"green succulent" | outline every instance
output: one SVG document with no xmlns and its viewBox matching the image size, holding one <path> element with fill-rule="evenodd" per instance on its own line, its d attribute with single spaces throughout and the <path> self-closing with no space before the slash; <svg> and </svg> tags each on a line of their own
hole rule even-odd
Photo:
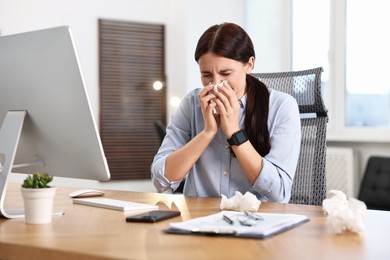
<svg viewBox="0 0 390 260">
<path fill-rule="evenodd" d="M 32 175 L 27 176 L 22 185 L 23 188 L 31 188 L 35 189 L 44 188 L 49 188 L 51 187 L 47 185 L 53 180 L 53 177 L 46 173 L 41 173 L 37 172 Z"/>
</svg>

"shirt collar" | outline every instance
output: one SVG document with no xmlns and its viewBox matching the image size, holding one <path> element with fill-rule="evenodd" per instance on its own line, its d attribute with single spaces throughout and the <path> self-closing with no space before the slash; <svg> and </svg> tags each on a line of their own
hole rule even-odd
<svg viewBox="0 0 390 260">
<path fill-rule="evenodd" d="M 240 108 L 244 109 L 246 106 L 247 99 L 247 95 L 245 93 L 245 95 L 241 97 L 242 98 L 238 100 L 240 105 Z"/>
</svg>

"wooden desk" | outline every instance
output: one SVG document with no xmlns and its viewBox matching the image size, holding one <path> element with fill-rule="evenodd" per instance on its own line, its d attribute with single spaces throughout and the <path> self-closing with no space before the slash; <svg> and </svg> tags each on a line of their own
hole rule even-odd
<svg viewBox="0 0 390 260">
<path fill-rule="evenodd" d="M 179 221 L 219 212 L 220 199 L 186 197 L 179 195 L 114 191 L 107 191 L 106 197 L 153 204 L 159 201 L 175 202 L 182 215 L 176 218 L 152 224 L 142 223 L 125 223 L 125 213 L 117 211 L 74 204 L 67 194 L 77 188 L 59 187 L 55 199 L 55 209 L 64 210 L 66 215 L 53 217 L 52 223 L 40 225 L 26 225 L 23 219 L 0 219 L 0 259 L 198 259 L 357 259 L 382 259 L 390 257 L 390 246 L 388 245 L 390 236 L 390 212 L 378 211 L 369 211 L 366 223 L 366 230 L 360 234 L 348 233 L 337 235 L 332 233 L 321 207 L 301 205 L 270 203 L 262 203 L 259 212 L 295 213 L 308 215 L 311 220 L 303 225 L 265 240 L 208 236 L 198 236 L 165 234 L 163 231 L 171 221 Z M 22 200 L 18 185 L 12 184 L 8 188 L 5 204 L 9 207 L 22 207 Z M 163 204 L 159 204 L 161 209 L 167 207 Z"/>
</svg>

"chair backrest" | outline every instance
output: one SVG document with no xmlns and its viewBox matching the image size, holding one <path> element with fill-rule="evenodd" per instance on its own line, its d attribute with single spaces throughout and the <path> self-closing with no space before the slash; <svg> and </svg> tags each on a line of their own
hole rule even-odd
<svg viewBox="0 0 390 260">
<path fill-rule="evenodd" d="M 371 156 L 368 161 L 359 192 L 358 199 L 366 203 L 367 209 L 386 210 L 390 211 L 390 157 Z"/>
<path fill-rule="evenodd" d="M 159 137 L 160 141 L 161 144 L 166 134 L 166 127 L 161 121 L 157 120 L 156 119 L 153 123 L 156 131 Z"/>
<path fill-rule="evenodd" d="M 315 205 L 321 205 L 326 196 L 326 173 L 325 169 L 326 159 L 326 126 L 328 121 L 327 110 L 323 102 L 321 90 L 321 79 L 322 67 L 308 70 L 287 72 L 267 73 L 253 73 L 252 75 L 258 78 L 270 88 L 290 94 L 297 100 L 301 117 L 301 145 L 300 154 L 292 189 L 292 194 L 289 203 Z"/>
</svg>

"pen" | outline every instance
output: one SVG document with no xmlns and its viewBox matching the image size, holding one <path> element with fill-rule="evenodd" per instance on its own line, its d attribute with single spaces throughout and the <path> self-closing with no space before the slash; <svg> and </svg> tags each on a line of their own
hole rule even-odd
<svg viewBox="0 0 390 260">
<path fill-rule="evenodd" d="M 246 211 L 244 212 L 246 216 L 252 219 L 257 220 L 264 220 L 262 217 L 256 214 L 251 212 Z"/>
<path fill-rule="evenodd" d="M 234 221 L 232 219 L 225 215 L 223 215 L 223 220 L 230 224 L 230 225 L 234 224 Z"/>
</svg>

